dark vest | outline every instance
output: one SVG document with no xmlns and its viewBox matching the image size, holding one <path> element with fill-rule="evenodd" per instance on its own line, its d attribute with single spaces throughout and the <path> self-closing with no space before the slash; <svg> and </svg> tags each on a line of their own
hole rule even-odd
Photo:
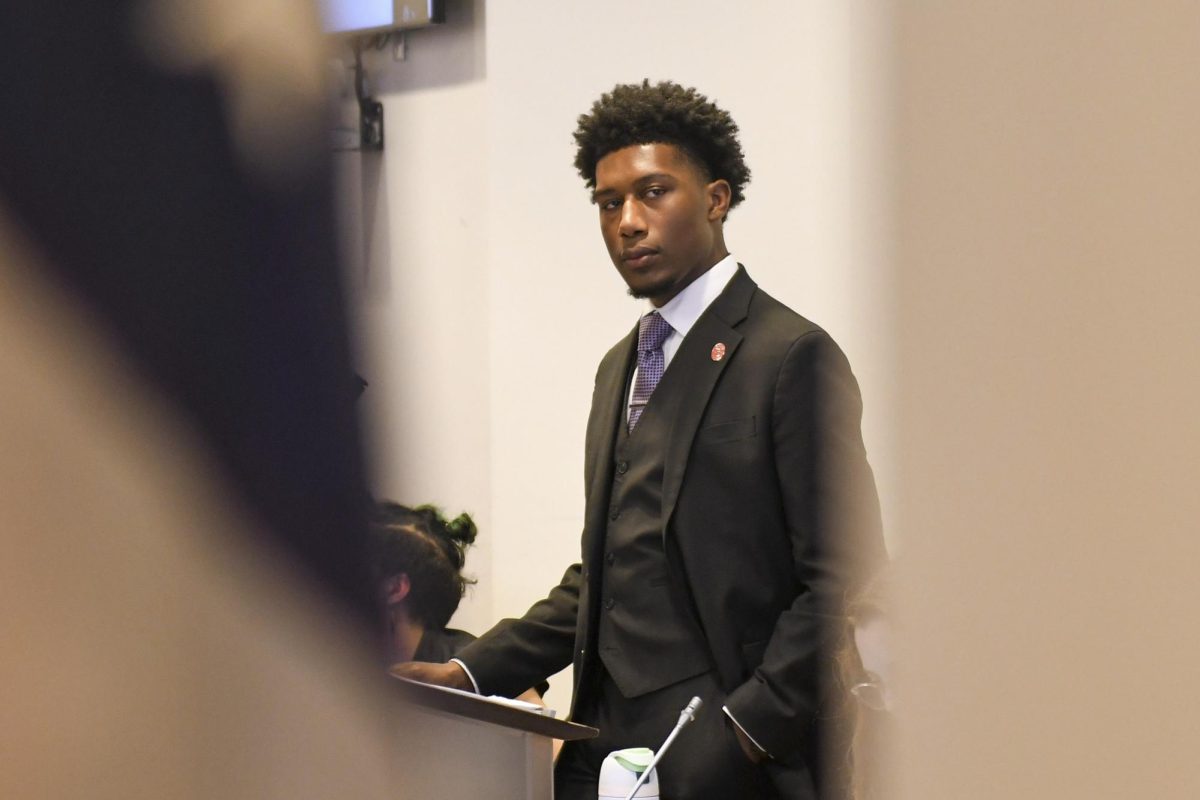
<svg viewBox="0 0 1200 800">
<path fill-rule="evenodd" d="M 626 415 L 621 413 L 617 424 L 607 529 L 602 567 L 597 650 L 605 667 L 624 697 L 633 698 L 707 671 L 712 666 L 699 627 L 687 605 L 682 585 L 673 585 L 664 550 L 662 508 L 664 456 L 673 421 L 676 394 L 686 390 L 682 376 L 667 369 L 631 436 L 628 432 Z"/>
</svg>

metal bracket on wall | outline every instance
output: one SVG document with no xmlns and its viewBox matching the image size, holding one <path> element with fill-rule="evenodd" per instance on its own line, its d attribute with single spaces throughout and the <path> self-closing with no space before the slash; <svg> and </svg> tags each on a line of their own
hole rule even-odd
<svg viewBox="0 0 1200 800">
<path fill-rule="evenodd" d="M 384 149 L 384 116 L 382 103 L 370 97 L 363 97 L 359 99 L 360 116 L 360 146 L 362 150 L 372 150 L 379 151 Z"/>
<path fill-rule="evenodd" d="M 361 150 L 380 151 L 384 149 L 384 113 L 382 103 L 367 95 L 365 73 L 362 63 L 361 45 L 356 45 L 354 49 L 355 61 L 355 92 L 359 108 L 359 125 L 360 131 L 359 142 Z"/>
</svg>

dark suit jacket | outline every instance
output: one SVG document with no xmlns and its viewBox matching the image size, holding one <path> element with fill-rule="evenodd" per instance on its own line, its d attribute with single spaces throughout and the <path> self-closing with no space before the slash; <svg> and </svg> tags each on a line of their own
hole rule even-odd
<svg viewBox="0 0 1200 800">
<path fill-rule="evenodd" d="M 860 433 L 861 405 L 857 384 L 840 349 L 824 331 L 764 293 L 741 268 L 688 333 L 667 369 L 685 372 L 693 388 L 675 411 L 664 471 L 662 530 L 671 580 L 696 613 L 732 716 L 776 759 L 778 768 L 816 769 L 816 731 L 841 605 L 862 574 L 884 558 L 876 491 Z M 592 655 L 612 466 L 615 426 L 624 422 L 624 399 L 636 349 L 636 328 L 605 355 L 598 371 L 588 426 L 585 457 L 586 510 L 581 563 L 570 566 L 559 585 L 518 620 L 505 620 L 459 654 L 486 693 L 514 693 L 574 662 L 576 691 L 595 665 Z M 713 349 L 720 342 L 725 356 L 714 361 Z"/>
</svg>

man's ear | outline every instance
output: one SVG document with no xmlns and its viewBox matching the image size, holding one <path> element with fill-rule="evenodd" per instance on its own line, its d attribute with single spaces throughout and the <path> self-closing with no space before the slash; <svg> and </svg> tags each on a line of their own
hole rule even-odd
<svg viewBox="0 0 1200 800">
<path fill-rule="evenodd" d="M 711 221 L 723 220 L 727 216 L 732 195 L 731 185 L 724 179 L 718 179 L 707 184 L 705 188 L 708 201 L 707 218 Z"/>
<path fill-rule="evenodd" d="M 384 598 L 386 605 L 392 605 L 403 601 L 411 591 L 411 583 L 407 573 L 400 573 L 387 579 L 384 586 Z"/>
</svg>

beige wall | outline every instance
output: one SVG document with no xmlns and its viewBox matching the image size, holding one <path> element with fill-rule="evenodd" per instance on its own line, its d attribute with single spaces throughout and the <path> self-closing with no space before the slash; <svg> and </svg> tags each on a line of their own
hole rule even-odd
<svg viewBox="0 0 1200 800">
<path fill-rule="evenodd" d="M 446 29 L 411 33 L 406 63 L 378 62 L 389 137 L 380 188 L 389 210 L 375 215 L 376 234 L 391 244 L 369 266 L 380 285 L 365 292 L 379 386 L 370 390 L 383 432 L 377 437 L 380 492 L 479 512 L 484 543 L 467 562 L 482 580 L 455 622 L 479 632 L 500 616 L 519 614 L 557 580 L 566 565 L 577 559 L 582 515 L 582 441 L 595 367 L 601 355 L 633 325 L 639 312 L 607 258 L 583 184 L 572 169 L 574 121 L 600 93 L 618 82 L 668 78 L 696 86 L 729 109 L 739 123 L 754 179 L 727 227 L 728 245 L 765 289 L 828 328 L 848 352 L 867 395 L 867 442 L 888 502 L 891 474 L 885 411 L 889 372 L 882 194 L 887 20 L 871 3 L 750 4 L 732 13 L 725 2 L 624 2 L 610 4 L 491 2 L 485 11 L 450 4 Z M 480 35 L 487 55 L 474 74 L 453 66 L 455 58 L 476 58 Z M 550 704 L 566 708 L 570 685 L 554 681 Z"/>
<path fill-rule="evenodd" d="M 1200 547 L 1198 327 L 1200 243 L 1196 223 L 1200 199 L 1200 11 L 1194 3 L 902 3 L 897 14 L 897 262 L 899 534 L 905 542 L 902 567 L 903 783 L 906 798 L 1193 798 L 1200 795 L 1200 771 L 1195 769 L 1200 653 L 1193 630 L 1200 605 Z"/>
</svg>

